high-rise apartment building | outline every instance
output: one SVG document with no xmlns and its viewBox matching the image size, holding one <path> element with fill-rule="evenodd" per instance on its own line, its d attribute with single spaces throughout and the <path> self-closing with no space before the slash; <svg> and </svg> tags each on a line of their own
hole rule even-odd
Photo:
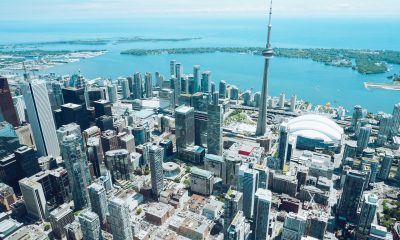
<svg viewBox="0 0 400 240">
<path fill-rule="evenodd" d="M 91 207 L 92 211 L 98 215 L 100 219 L 101 224 L 104 224 L 106 221 L 106 215 L 108 211 L 107 200 L 106 190 L 103 185 L 104 184 L 96 183 L 92 183 L 88 188 L 89 196 L 91 204 Z"/>
<path fill-rule="evenodd" d="M 68 173 L 68 176 L 74 202 L 74 206 L 76 210 L 80 210 L 90 206 L 90 202 L 87 188 L 91 182 L 91 177 L 89 171 L 88 162 L 84 148 L 83 141 L 81 135 L 73 134 L 62 137 L 61 150 L 62 156 L 65 162 L 66 169 Z"/>
<path fill-rule="evenodd" d="M 142 99 L 143 97 L 143 84 L 142 77 L 141 73 L 138 72 L 134 74 L 133 94 L 133 99 Z"/>
<path fill-rule="evenodd" d="M 81 226 L 82 235 L 84 240 L 101 240 L 103 239 L 99 216 L 95 213 L 87 209 L 83 211 L 82 211 L 79 216 L 79 222 Z"/>
<path fill-rule="evenodd" d="M 392 165 L 394 157 L 392 152 L 388 150 L 382 158 L 380 171 L 378 177 L 383 180 L 387 180 L 389 177 L 390 172 Z"/>
<path fill-rule="evenodd" d="M 164 155 L 164 150 L 162 147 L 153 145 L 149 147 L 149 158 L 151 174 L 152 192 L 154 196 L 158 197 L 164 186 L 163 182 L 164 178 L 163 171 L 163 167 L 162 167 Z"/>
<path fill-rule="evenodd" d="M 372 130 L 372 126 L 368 124 L 360 128 L 359 135 L 358 134 L 357 143 L 357 153 L 362 153 L 364 149 L 366 149 L 368 146 L 369 140 Z"/>
<path fill-rule="evenodd" d="M 144 81 L 145 88 L 145 92 L 146 98 L 150 98 L 152 97 L 153 87 L 152 77 L 151 73 L 147 72 L 146 74 L 145 72 L 145 83 Z"/>
<path fill-rule="evenodd" d="M 133 235 L 129 215 L 129 207 L 127 203 L 121 198 L 113 197 L 108 202 L 109 216 L 109 220 L 111 232 L 114 240 L 129 240 L 133 239 Z"/>
<path fill-rule="evenodd" d="M 364 235 L 368 235 L 369 232 L 372 224 L 374 220 L 378 206 L 378 196 L 374 194 L 368 193 L 364 195 L 361 204 L 361 210 L 359 216 L 357 228 L 357 232 L 360 234 Z"/>
</svg>

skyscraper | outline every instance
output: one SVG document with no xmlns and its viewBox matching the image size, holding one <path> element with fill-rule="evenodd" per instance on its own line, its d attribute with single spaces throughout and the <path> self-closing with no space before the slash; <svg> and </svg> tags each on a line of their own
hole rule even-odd
<svg viewBox="0 0 400 240">
<path fill-rule="evenodd" d="M 383 145 L 390 136 L 391 136 L 393 127 L 393 116 L 390 114 L 386 114 L 386 113 L 381 116 L 381 117 L 379 125 L 378 138 L 378 140 L 379 144 Z"/>
<path fill-rule="evenodd" d="M 92 183 L 88 188 L 89 196 L 91 204 L 91 207 L 92 211 L 98 215 L 100 219 L 100 223 L 103 224 L 106 222 L 106 215 L 108 211 L 107 200 L 106 191 L 103 185 L 98 183 Z"/>
<path fill-rule="evenodd" d="M 39 172 L 40 170 L 37 155 L 35 150 L 31 148 L 26 146 L 23 146 L 14 151 L 15 159 L 18 164 L 21 171 L 21 174 L 25 177 L 29 177 Z"/>
<path fill-rule="evenodd" d="M 271 210 L 272 196 L 271 191 L 264 189 L 259 188 L 261 189 L 258 189 L 255 195 L 254 211 L 254 235 L 255 239 L 260 240 L 268 240 L 269 238 L 268 232 L 269 228 L 270 214 Z"/>
<path fill-rule="evenodd" d="M 211 72 L 209 71 L 205 71 L 202 73 L 201 84 L 201 92 L 206 93 L 210 93 L 211 91 Z"/>
<path fill-rule="evenodd" d="M 162 88 L 162 86 L 164 79 L 163 74 L 162 76 L 159 72 L 155 72 L 156 85 L 157 87 Z"/>
<path fill-rule="evenodd" d="M 283 93 L 281 93 L 279 97 L 279 107 L 280 109 L 284 109 L 285 105 L 285 94 Z"/>
<path fill-rule="evenodd" d="M 0 76 L 0 122 L 5 121 L 9 122 L 11 124 L 15 127 L 19 126 L 19 122 L 17 114 L 15 109 L 14 106 L 11 93 L 8 82 L 7 78 L 3 77 Z"/>
<path fill-rule="evenodd" d="M 180 91 L 176 90 L 177 89 L 180 87 L 178 79 L 174 76 L 172 76 L 170 80 L 170 88 L 173 89 L 174 96 L 174 100 L 175 104 L 178 104 L 179 101 Z"/>
<path fill-rule="evenodd" d="M 296 105 L 297 99 L 296 95 L 293 95 L 291 98 L 290 108 L 291 112 L 294 112 L 296 108 Z"/>
<path fill-rule="evenodd" d="M 175 84 L 174 89 L 176 96 L 177 96 L 176 103 L 179 103 L 179 98 L 181 94 L 182 90 L 181 83 L 183 75 L 183 67 L 181 63 L 176 63 L 175 66 L 175 76 L 176 80 L 174 84 Z"/>
<path fill-rule="evenodd" d="M 121 82 L 120 82 L 122 90 L 122 95 L 123 99 L 127 99 L 129 98 L 131 93 L 130 91 L 129 82 L 127 78 L 121 79 Z"/>
<path fill-rule="evenodd" d="M 372 128 L 372 126 L 368 124 L 360 128 L 360 131 L 357 140 L 357 153 L 362 153 L 362 151 L 368 147 L 369 139 L 371 134 Z"/>
<path fill-rule="evenodd" d="M 355 105 L 357 106 L 354 106 L 353 112 L 351 125 L 354 131 L 358 121 L 363 118 L 364 118 L 366 114 L 366 110 L 361 107 L 360 105 Z"/>
<path fill-rule="evenodd" d="M 104 157 L 103 155 L 102 146 L 100 142 L 100 137 L 96 136 L 98 137 L 90 137 L 87 141 L 87 145 L 86 143 L 87 149 L 87 155 L 88 161 L 92 163 L 94 172 L 94 174 L 97 178 L 101 176 L 100 169 L 101 164 L 103 164 Z"/>
<path fill-rule="evenodd" d="M 58 130 L 57 128 L 57 136 L 59 144 L 61 145 L 62 142 L 64 137 L 69 135 L 73 135 L 74 134 L 78 136 L 81 136 L 81 131 L 80 126 L 75 123 L 72 123 L 61 126 Z M 82 140 L 83 142 L 83 139 Z"/>
<path fill-rule="evenodd" d="M 194 109 L 193 107 L 189 107 L 182 105 L 175 110 L 175 122 L 176 128 L 175 132 L 176 136 L 176 145 L 178 153 L 183 149 L 188 146 L 190 146 L 194 145 L 194 137 L 195 133 L 194 122 Z"/>
<path fill-rule="evenodd" d="M 216 90 L 216 86 L 215 82 L 211 81 L 210 85 L 210 89 L 209 93 L 214 93 Z"/>
<path fill-rule="evenodd" d="M 253 166 L 253 169 L 258 172 L 258 188 L 268 189 L 269 175 L 268 170 L 266 166 L 265 165 L 257 164 Z"/>
<path fill-rule="evenodd" d="M 141 99 L 143 96 L 143 90 L 142 75 L 138 72 L 134 74 L 134 78 L 133 93 L 133 98 L 136 99 Z"/>
<path fill-rule="evenodd" d="M 381 162 L 381 166 L 380 170 L 379 175 L 378 177 L 383 180 L 387 180 L 389 176 L 394 157 L 392 152 L 388 150 L 383 157 Z"/>
<path fill-rule="evenodd" d="M 365 194 L 364 193 L 363 199 L 361 205 L 361 209 L 359 217 L 358 225 L 357 226 L 357 232 L 363 235 L 367 235 L 368 234 L 371 227 L 371 225 L 375 217 L 376 212 L 378 205 L 378 199 L 377 195 L 369 193 Z"/>
<path fill-rule="evenodd" d="M 100 223 L 99 216 L 95 213 L 87 209 L 83 211 L 82 211 L 79 216 L 79 222 L 81 226 L 82 236 L 83 234 L 83 239 L 88 240 L 103 240 L 102 233 L 100 226 Z"/>
<path fill-rule="evenodd" d="M 61 105 L 62 126 L 63 125 L 68 124 L 74 122 L 78 124 L 80 126 L 81 130 L 84 130 L 90 127 L 86 106 L 84 104 L 80 105 L 71 103 L 68 103 Z"/>
<path fill-rule="evenodd" d="M 366 183 L 366 174 L 363 172 L 355 170 L 350 170 L 347 174 L 345 178 L 345 182 L 343 187 L 343 191 L 339 201 L 338 208 L 338 216 L 340 220 L 355 224 L 357 223 L 357 212 L 358 206 L 362 196 L 364 190 L 364 186 Z"/>
<path fill-rule="evenodd" d="M 60 156 L 60 150 L 57 139 L 56 130 L 46 85 L 44 81 L 37 80 L 33 80 L 29 83 L 22 83 L 22 90 L 24 94 L 24 98 L 26 106 L 28 118 L 31 125 L 33 135 L 38 153 L 39 156 L 44 156 L 51 155 L 55 157 Z"/>
<path fill-rule="evenodd" d="M 163 166 L 162 168 L 164 154 L 164 150 L 162 147 L 158 146 L 152 145 L 149 150 L 149 157 L 151 174 L 152 192 L 154 196 L 158 197 L 160 193 L 163 189 L 164 184 L 163 183 L 164 176 L 163 173 Z"/>
<path fill-rule="evenodd" d="M 193 68 L 193 93 L 199 92 L 200 90 L 200 65 L 195 65 Z"/>
<path fill-rule="evenodd" d="M 151 98 L 152 96 L 153 86 L 152 81 L 152 77 L 151 73 L 147 72 L 145 74 L 145 92 L 146 98 Z"/>
<path fill-rule="evenodd" d="M 112 83 L 107 86 L 108 95 L 108 99 L 111 104 L 116 103 L 118 99 L 117 98 L 117 86 L 113 83 Z"/>
<path fill-rule="evenodd" d="M 114 180 L 132 180 L 132 176 L 134 171 L 132 162 L 131 161 L 129 153 L 126 149 L 118 149 L 114 150 L 111 150 L 106 152 L 106 164 L 107 168 L 111 173 Z"/>
<path fill-rule="evenodd" d="M 400 129 L 400 103 L 398 103 L 394 105 L 393 114 L 392 112 L 393 120 L 393 135 L 395 135 L 399 133 Z"/>
<path fill-rule="evenodd" d="M 160 106 L 161 108 L 165 108 L 172 112 L 174 112 L 175 108 L 175 99 L 174 92 L 172 89 L 166 88 L 164 88 L 159 91 Z"/>
<path fill-rule="evenodd" d="M 76 210 L 80 210 L 89 206 L 90 204 L 87 187 L 90 185 L 91 181 L 86 154 L 84 149 L 84 145 L 81 136 L 76 134 L 73 134 L 62 137 L 61 148 L 62 158 L 64 159 L 66 168 L 67 169 L 70 186 L 72 191 L 72 195 L 74 202 L 74 206 Z"/>
<path fill-rule="evenodd" d="M 223 144 L 222 139 L 223 117 L 223 112 L 222 107 L 218 102 L 218 95 L 214 94 L 213 97 L 213 102 L 209 105 L 207 109 L 208 113 L 207 130 L 207 142 L 208 154 L 221 155 L 222 155 L 222 150 Z"/>
<path fill-rule="evenodd" d="M 270 43 L 271 34 L 272 26 L 271 22 L 272 12 L 272 0 L 271 3 L 269 17 L 269 23 L 268 28 L 267 43 L 266 48 L 262 53 L 265 59 L 264 68 L 263 81 L 262 88 L 261 103 L 259 109 L 259 115 L 257 124 L 256 135 L 259 136 L 264 136 L 267 131 L 267 104 L 268 88 L 269 68 L 269 64 L 270 60 L 273 56 L 273 50 Z"/>
<path fill-rule="evenodd" d="M 22 95 L 17 95 L 19 96 L 15 96 L 12 98 L 13 100 L 14 107 L 16 111 L 18 119 L 19 119 L 19 123 L 22 123 L 28 121 L 26 120 L 25 111 L 25 103 Z"/>
<path fill-rule="evenodd" d="M 170 76 L 176 76 L 176 60 L 171 60 L 170 63 Z"/>
<path fill-rule="evenodd" d="M 236 215 L 238 211 L 241 211 L 243 207 L 243 193 L 240 192 L 235 190 L 231 187 L 228 191 L 225 196 L 224 203 L 224 226 L 225 234 L 227 230 L 232 221 Z"/>
<path fill-rule="evenodd" d="M 133 235 L 129 215 L 129 207 L 127 203 L 121 198 L 114 197 L 109 200 L 108 204 L 109 214 L 109 220 L 111 232 L 114 240 L 129 240 L 133 239 Z"/>
<path fill-rule="evenodd" d="M 238 191 L 243 192 L 243 210 L 244 214 L 247 219 L 252 219 L 254 211 L 254 198 L 256 191 L 258 188 L 258 176 L 259 178 L 258 172 L 253 169 L 250 169 L 247 165 L 243 165 L 239 168 L 238 185 Z"/>
<path fill-rule="evenodd" d="M 219 86 L 219 97 L 223 99 L 226 98 L 227 90 L 227 84 L 225 80 L 221 80 Z"/>
<path fill-rule="evenodd" d="M 25 204 L 28 215 L 33 218 L 40 221 L 44 221 L 48 216 L 48 210 L 45 197 L 42 186 L 41 184 L 28 178 L 24 178 L 19 181 L 19 184 L 21 191 Z"/>
<path fill-rule="evenodd" d="M 280 127 L 279 145 L 278 148 L 278 156 L 280 163 L 280 169 L 283 170 L 285 166 L 287 158 L 288 153 L 288 149 L 289 133 L 288 135 L 289 130 L 287 124 L 288 123 L 282 123 Z"/>
</svg>

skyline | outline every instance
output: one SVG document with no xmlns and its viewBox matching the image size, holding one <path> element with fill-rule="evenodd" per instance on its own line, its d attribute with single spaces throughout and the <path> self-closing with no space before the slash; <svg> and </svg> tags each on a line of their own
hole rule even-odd
<svg viewBox="0 0 400 240">
<path fill-rule="evenodd" d="M 175 0 L 166 2 L 161 0 L 150 0 L 146 1 L 130 0 L 118 0 L 114 1 L 96 0 L 59 0 L 56 2 L 48 0 L 39 0 L 35 1 L 35 5 L 29 4 L 27 0 L 17 0 L 13 1 L 0 1 L 0 7 L 3 11 L 0 21 L 22 21 L 26 20 L 37 21 L 46 21 L 101 20 L 119 20 L 143 17 L 202 17 L 206 16 L 210 17 L 264 17 L 267 13 L 267 1 L 261 0 L 237 0 L 233 3 L 227 0 L 221 0 L 216 3 L 210 0 L 199 1 L 195 2 L 193 1 Z M 400 2 L 393 0 L 385 0 L 379 1 L 367 0 L 363 1 L 351 0 L 326 0 L 322 6 L 319 0 L 307 0 L 303 1 L 287 0 L 282 0 L 274 4 L 274 11 L 275 17 L 283 17 L 287 18 L 294 17 L 308 17 L 312 16 L 315 18 L 337 17 L 376 18 L 398 18 L 398 11 L 400 8 Z"/>
</svg>

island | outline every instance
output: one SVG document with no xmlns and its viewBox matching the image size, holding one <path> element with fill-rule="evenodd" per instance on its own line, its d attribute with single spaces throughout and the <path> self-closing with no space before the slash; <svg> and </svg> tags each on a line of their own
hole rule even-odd
<svg viewBox="0 0 400 240">
<path fill-rule="evenodd" d="M 178 42 L 187 41 L 198 40 L 202 39 L 200 37 L 188 38 L 147 38 L 139 37 L 136 37 L 132 38 L 121 38 L 115 41 L 115 43 L 125 43 L 144 42 Z"/>
<path fill-rule="evenodd" d="M 356 71 L 362 74 L 374 74 L 383 73 L 389 71 L 389 64 L 400 64 L 400 51 L 382 50 L 366 50 L 344 49 L 331 49 L 317 48 L 313 49 L 291 48 L 274 48 L 275 56 L 277 57 L 296 58 L 309 59 L 331 66 L 351 68 Z M 219 52 L 226 53 L 237 53 L 246 54 L 261 55 L 264 48 L 256 47 L 202 47 L 198 48 L 179 48 L 157 49 L 131 49 L 120 52 L 122 54 L 140 56 L 149 55 L 172 54 L 192 54 L 215 53 Z"/>
<path fill-rule="evenodd" d="M 27 48 L 31 48 L 47 46 L 56 45 L 85 45 L 92 46 L 112 44 L 132 43 L 139 42 L 177 42 L 197 40 L 201 39 L 200 37 L 182 38 L 149 38 L 136 36 L 134 37 L 107 38 L 82 39 L 72 40 L 47 41 L 43 42 L 30 42 L 10 44 L 6 44 L 0 45 L 0 49 L 10 49 Z"/>
</svg>

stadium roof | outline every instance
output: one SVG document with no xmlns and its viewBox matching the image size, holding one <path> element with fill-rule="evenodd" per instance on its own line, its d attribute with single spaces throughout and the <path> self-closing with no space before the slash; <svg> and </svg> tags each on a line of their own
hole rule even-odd
<svg viewBox="0 0 400 240">
<path fill-rule="evenodd" d="M 308 114 L 291 119 L 287 124 L 287 126 L 291 135 L 300 136 L 307 138 L 314 139 L 321 139 L 325 142 L 337 142 L 341 141 L 344 132 L 342 127 L 341 127 L 332 120 L 326 117 L 321 115 L 312 114 Z"/>
</svg>

